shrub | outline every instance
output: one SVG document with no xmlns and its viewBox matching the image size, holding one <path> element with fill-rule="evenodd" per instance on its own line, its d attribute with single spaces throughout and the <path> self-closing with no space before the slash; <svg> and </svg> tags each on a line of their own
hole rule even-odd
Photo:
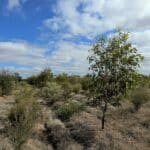
<svg viewBox="0 0 150 150">
<path fill-rule="evenodd" d="M 54 123 L 50 124 L 45 124 L 45 129 L 44 133 L 46 136 L 48 142 L 53 145 L 54 149 L 59 150 L 65 149 L 66 148 L 68 143 L 70 139 L 69 136 L 69 132 L 67 130 L 62 124 L 58 123 Z"/>
<path fill-rule="evenodd" d="M 85 108 L 83 104 L 75 102 L 72 102 L 65 104 L 59 108 L 56 112 L 57 117 L 63 121 L 68 120 L 73 114 L 81 111 Z"/>
<path fill-rule="evenodd" d="M 42 88 L 40 87 L 45 87 L 47 83 L 47 82 L 51 82 L 53 79 L 53 74 L 50 69 L 44 69 L 44 70 L 40 72 L 37 76 L 30 76 L 30 77 L 26 79 L 27 83 L 28 83 L 37 87 Z"/>
<path fill-rule="evenodd" d="M 70 133 L 72 138 L 76 141 L 81 144 L 85 147 L 88 147 L 92 145 L 93 142 L 94 144 L 95 138 L 95 131 L 92 126 L 89 125 L 89 124 L 78 122 L 74 122 L 74 123 L 69 125 L 68 127 L 70 128 Z"/>
<path fill-rule="evenodd" d="M 136 89 L 136 90 L 132 92 L 131 97 L 131 101 L 136 111 L 138 111 L 144 103 L 145 103 L 150 100 L 150 90 L 147 88 L 140 88 Z"/>
<path fill-rule="evenodd" d="M 70 96 L 72 92 L 72 85 L 68 82 L 65 82 L 61 83 L 63 91 L 63 96 L 64 100 L 68 100 L 66 99 L 70 98 Z"/>
<path fill-rule="evenodd" d="M 47 82 L 51 82 L 53 79 L 53 74 L 50 69 L 46 69 L 42 71 L 37 77 L 36 85 L 39 87 L 43 87 L 46 86 Z"/>
<path fill-rule="evenodd" d="M 80 92 L 81 88 L 81 84 L 79 83 L 75 83 L 77 84 L 72 85 L 72 89 L 75 94 L 76 92 L 76 94 Z"/>
<path fill-rule="evenodd" d="M 46 87 L 43 87 L 41 91 L 41 95 L 46 101 L 47 99 L 47 102 L 52 104 L 56 101 L 60 100 L 62 97 L 63 91 L 60 85 L 59 85 L 55 82 L 48 82 L 46 85 Z"/>
<path fill-rule="evenodd" d="M 14 76 L 9 72 L 4 70 L 0 72 L 0 94 L 1 96 L 6 95 L 10 95 L 12 92 L 14 84 L 15 80 L 14 82 Z"/>
<path fill-rule="evenodd" d="M 9 137 L 13 144 L 16 150 L 20 150 L 22 146 L 27 140 L 31 134 L 32 133 L 32 129 L 34 126 L 38 118 L 40 110 L 40 108 L 36 101 L 34 99 L 32 93 L 31 95 L 32 91 L 29 89 L 25 88 L 21 90 L 20 93 L 17 94 L 16 99 L 16 103 L 14 107 L 11 110 L 8 116 L 9 124 L 8 128 L 9 134 L 8 132 Z"/>
</svg>

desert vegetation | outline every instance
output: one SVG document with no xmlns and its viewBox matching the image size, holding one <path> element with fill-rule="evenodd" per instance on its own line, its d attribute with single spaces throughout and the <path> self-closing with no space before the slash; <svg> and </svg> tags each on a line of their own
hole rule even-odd
<svg viewBox="0 0 150 150">
<path fill-rule="evenodd" d="M 89 53 L 88 62 L 89 60 L 90 73 L 84 76 L 70 75 L 63 73 L 58 75 L 54 75 L 50 68 L 43 69 L 39 74 L 22 79 L 18 73 L 11 73 L 10 71 L 2 70 L 0 72 L 0 150 L 73 150 L 148 150 L 150 146 L 150 76 L 140 74 L 138 71 L 138 67 L 140 67 L 140 63 L 144 58 L 132 44 L 128 40 L 129 34 L 124 32 L 119 32 L 118 34 L 108 39 L 106 38 L 100 38 L 93 46 Z"/>
</svg>

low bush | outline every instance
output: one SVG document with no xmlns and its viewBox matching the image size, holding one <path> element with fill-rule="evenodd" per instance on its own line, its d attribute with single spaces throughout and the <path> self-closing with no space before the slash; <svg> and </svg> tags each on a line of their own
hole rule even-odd
<svg viewBox="0 0 150 150">
<path fill-rule="evenodd" d="M 85 108 L 84 104 L 83 104 L 76 102 L 71 102 L 66 104 L 65 104 L 59 108 L 56 112 L 57 117 L 63 121 L 68 120 L 73 114 L 81 111 Z"/>
<path fill-rule="evenodd" d="M 75 123 L 71 124 L 68 126 L 70 130 L 71 137 L 80 144 L 81 144 L 85 147 L 89 147 L 90 146 L 94 143 L 95 139 L 95 129 L 94 131 L 93 127 L 88 124 L 79 122 L 73 122 Z"/>
<path fill-rule="evenodd" d="M 63 99 L 66 100 L 69 98 L 70 98 L 72 91 L 72 85 L 68 82 L 65 82 L 61 83 L 61 84 L 63 91 Z"/>
<path fill-rule="evenodd" d="M 53 123 L 51 124 L 45 124 L 45 129 L 44 133 L 46 136 L 46 138 L 48 142 L 49 143 L 53 145 L 54 149 L 59 150 L 65 149 L 67 146 L 70 139 L 69 136 L 69 132 L 67 130 L 62 124 Z"/>
<path fill-rule="evenodd" d="M 15 148 L 15 150 L 19 150 L 23 147 L 22 146 L 27 140 L 31 134 L 32 133 L 32 129 L 34 126 L 39 116 L 40 112 L 40 108 L 36 101 L 35 101 L 31 90 L 26 88 L 19 91 L 21 92 L 17 94 L 16 99 L 16 103 L 14 107 L 11 110 L 8 116 L 9 123 L 8 130 L 8 134 L 11 141 Z"/>
<path fill-rule="evenodd" d="M 77 94 L 78 93 L 81 91 L 81 84 L 79 83 L 72 85 L 72 91 Z"/>
<path fill-rule="evenodd" d="M 53 104 L 54 102 L 59 100 L 62 99 L 63 91 L 60 85 L 55 82 L 48 82 L 46 85 L 46 87 L 43 87 L 41 91 L 41 94 L 40 95 L 49 103 Z"/>
<path fill-rule="evenodd" d="M 132 92 L 131 97 L 131 101 L 133 105 L 135 110 L 138 111 L 144 103 L 145 103 L 150 100 L 150 89 L 146 88 L 140 88 L 136 89 L 136 90 Z"/>
</svg>

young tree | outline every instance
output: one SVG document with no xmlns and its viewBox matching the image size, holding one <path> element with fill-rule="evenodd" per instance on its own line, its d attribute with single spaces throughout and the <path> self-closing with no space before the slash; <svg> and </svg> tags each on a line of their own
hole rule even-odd
<svg viewBox="0 0 150 150">
<path fill-rule="evenodd" d="M 139 68 L 139 62 L 144 58 L 139 54 L 137 53 L 137 49 L 133 47 L 129 41 L 128 42 L 129 34 L 124 32 L 119 32 L 118 34 L 113 37 L 109 39 L 106 39 L 102 38 L 96 42 L 96 43 L 91 50 L 90 49 L 91 54 L 88 58 L 90 66 L 90 68 L 89 68 L 92 72 L 92 83 L 90 87 L 90 90 L 92 93 L 93 100 L 95 104 L 99 106 L 102 110 L 102 120 L 101 118 L 102 125 L 102 129 L 104 129 L 105 117 L 108 107 L 108 103 L 115 106 L 119 106 L 120 105 L 120 101 L 127 93 L 127 91 L 134 87 L 135 83 L 136 83 L 138 74 L 137 71 L 138 66 Z"/>
</svg>

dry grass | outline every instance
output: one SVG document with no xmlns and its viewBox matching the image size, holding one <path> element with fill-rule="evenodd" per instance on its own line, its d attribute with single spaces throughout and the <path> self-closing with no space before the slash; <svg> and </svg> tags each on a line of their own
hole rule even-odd
<svg viewBox="0 0 150 150">
<path fill-rule="evenodd" d="M 69 132 L 69 124 L 74 124 L 75 122 L 79 122 L 86 125 L 90 126 L 94 130 L 95 134 L 95 139 L 91 146 L 86 148 L 86 150 L 149 150 L 150 144 L 150 103 L 143 105 L 141 109 L 137 112 L 133 112 L 132 109 L 133 109 L 131 104 L 126 102 L 119 108 L 110 107 L 106 117 L 107 117 L 105 130 L 101 130 L 101 113 L 98 109 L 90 107 L 87 108 L 86 111 L 81 112 L 72 116 L 69 121 L 64 123 L 59 120 L 55 118 L 54 112 L 48 106 L 42 105 L 41 121 L 35 126 L 34 131 L 34 135 L 28 141 L 24 146 L 24 150 L 55 150 L 52 145 L 52 144 L 47 142 L 43 132 L 45 129 L 45 123 L 48 123 L 50 126 L 55 128 L 55 124 L 61 126 L 64 131 Z M 5 124 L 7 124 L 7 116 L 12 106 L 14 101 L 12 97 L 0 97 L 0 150 L 13 150 L 13 148 L 6 136 L 5 129 Z M 61 150 L 85 150 L 84 146 L 76 141 L 71 137 L 68 132 L 68 137 L 63 143 L 61 138 L 64 137 L 63 133 L 59 140 L 60 142 L 56 143 L 61 147 L 65 147 Z M 75 99 L 75 96 L 72 98 Z M 53 132 L 57 130 L 53 130 Z M 65 141 L 67 144 L 66 146 Z"/>
</svg>

